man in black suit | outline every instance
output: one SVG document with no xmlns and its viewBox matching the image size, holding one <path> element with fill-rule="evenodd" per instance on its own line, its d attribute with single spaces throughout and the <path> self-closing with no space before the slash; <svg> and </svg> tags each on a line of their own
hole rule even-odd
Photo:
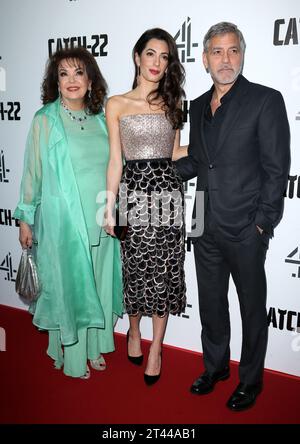
<svg viewBox="0 0 300 444">
<path fill-rule="evenodd" d="M 240 383 L 227 402 L 229 408 L 236 411 L 243 410 L 253 405 L 262 388 L 263 369 L 267 343 L 266 282 L 264 266 L 269 239 L 282 216 L 284 195 L 287 184 L 290 160 L 289 141 L 289 127 L 283 97 L 277 90 L 249 82 L 241 75 L 245 48 L 244 37 L 235 24 L 224 22 L 211 26 L 204 39 L 203 63 L 213 80 L 212 88 L 192 102 L 190 108 L 190 140 L 188 156 L 179 160 L 176 164 L 180 174 L 185 181 L 197 176 L 197 192 L 204 192 L 205 214 L 203 236 L 194 238 L 194 251 L 198 285 L 200 313 L 202 328 L 202 341 L 205 372 L 192 384 L 191 393 L 204 394 L 212 391 L 216 383 L 229 377 L 230 344 L 230 323 L 228 305 L 228 286 L 230 274 L 235 284 L 239 300 L 243 331 L 242 348 L 239 370 Z"/>
</svg>

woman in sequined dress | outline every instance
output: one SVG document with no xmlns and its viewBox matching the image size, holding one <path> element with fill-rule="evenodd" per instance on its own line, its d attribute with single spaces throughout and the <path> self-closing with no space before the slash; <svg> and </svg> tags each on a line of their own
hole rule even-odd
<svg viewBox="0 0 300 444">
<path fill-rule="evenodd" d="M 172 36 L 162 29 L 157 28 L 146 31 L 137 42 L 133 50 L 133 58 L 135 66 L 135 76 L 132 90 L 122 95 L 111 97 L 107 103 L 106 112 L 110 144 L 110 158 L 107 175 L 108 195 L 106 213 L 106 231 L 113 236 L 115 221 L 114 215 L 115 197 L 119 191 L 120 210 L 128 217 L 129 226 L 126 238 L 121 242 L 122 251 L 123 285 L 125 307 L 129 317 L 130 326 L 127 334 L 128 358 L 134 364 L 141 365 L 143 360 L 141 344 L 140 322 L 142 315 L 152 316 L 153 325 L 153 338 L 144 375 L 145 382 L 149 385 L 154 383 L 160 378 L 161 364 L 161 348 L 169 313 L 178 315 L 185 310 L 186 294 L 184 270 L 185 246 L 184 242 L 183 197 L 182 183 L 172 161 L 186 155 L 186 150 L 179 147 L 179 132 L 183 118 L 180 106 L 184 92 L 182 88 L 184 80 L 184 70 L 179 60 L 176 44 Z M 123 171 L 123 157 L 127 163 Z"/>
<path fill-rule="evenodd" d="M 46 353 L 54 360 L 55 369 L 62 368 L 65 375 L 87 379 L 90 375 L 90 367 L 96 370 L 104 370 L 106 366 L 103 354 L 114 351 L 113 327 L 117 316 L 123 313 L 120 247 L 118 240 L 108 236 L 102 228 L 102 221 L 105 207 L 106 171 L 109 158 L 108 136 L 104 114 L 102 108 L 106 93 L 106 83 L 92 54 L 83 48 L 72 48 L 59 51 L 49 58 L 42 89 L 43 107 L 35 113 L 27 141 L 24 168 L 19 202 L 14 217 L 20 220 L 20 242 L 23 248 L 31 248 L 34 238 L 37 243 L 37 266 L 42 285 L 42 292 L 37 302 L 30 306 L 34 325 L 49 332 L 49 345 Z M 97 198 L 103 194 L 102 207 Z"/>
</svg>

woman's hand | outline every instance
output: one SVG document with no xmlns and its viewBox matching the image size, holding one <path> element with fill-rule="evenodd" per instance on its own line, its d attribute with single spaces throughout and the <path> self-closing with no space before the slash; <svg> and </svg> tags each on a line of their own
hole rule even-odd
<svg viewBox="0 0 300 444">
<path fill-rule="evenodd" d="M 116 237 L 114 233 L 114 228 L 116 224 L 115 219 L 112 214 L 111 210 L 110 210 L 106 208 L 104 214 L 104 216 L 103 227 L 107 234 L 112 235 L 110 236 Z"/>
<path fill-rule="evenodd" d="M 20 221 L 19 236 L 19 240 L 21 245 L 23 249 L 30 248 L 32 247 L 32 231 L 30 227 L 27 223 Z"/>
</svg>

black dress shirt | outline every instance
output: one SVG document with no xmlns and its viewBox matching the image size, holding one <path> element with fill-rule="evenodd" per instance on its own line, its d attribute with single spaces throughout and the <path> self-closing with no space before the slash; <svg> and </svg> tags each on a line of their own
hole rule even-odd
<svg viewBox="0 0 300 444">
<path fill-rule="evenodd" d="M 215 148 L 216 148 L 220 132 L 220 128 L 228 108 L 230 101 L 234 95 L 236 91 L 238 84 L 240 80 L 240 75 L 229 90 L 221 99 L 221 104 L 215 111 L 214 116 L 212 113 L 210 104 L 215 87 L 214 88 L 214 84 L 211 89 L 208 97 L 205 111 L 204 116 L 204 137 L 207 145 L 209 158 L 211 162 L 214 160 Z M 211 212 L 210 200 L 208 195 L 208 204 L 206 208 L 205 219 L 205 229 L 211 231 L 209 232 L 214 232 L 216 228 L 214 218 Z"/>
<path fill-rule="evenodd" d="M 204 115 L 204 137 L 207 145 L 209 157 L 211 161 L 213 160 L 216 146 L 218 141 L 221 125 L 229 105 L 230 101 L 234 95 L 238 84 L 240 79 L 240 75 L 228 92 L 221 98 L 221 104 L 215 111 L 214 116 L 212 113 L 210 104 L 215 87 L 213 85 L 211 89 L 208 98 Z"/>
</svg>

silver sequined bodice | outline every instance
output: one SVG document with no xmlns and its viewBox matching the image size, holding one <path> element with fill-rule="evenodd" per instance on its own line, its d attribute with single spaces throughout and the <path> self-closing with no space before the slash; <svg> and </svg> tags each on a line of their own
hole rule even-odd
<svg viewBox="0 0 300 444">
<path fill-rule="evenodd" d="M 122 147 L 126 160 L 150 159 L 163 158 L 171 158 L 172 154 L 175 136 L 175 132 L 170 123 L 166 118 L 164 114 L 137 114 L 124 116 L 120 118 L 120 134 Z"/>
</svg>

